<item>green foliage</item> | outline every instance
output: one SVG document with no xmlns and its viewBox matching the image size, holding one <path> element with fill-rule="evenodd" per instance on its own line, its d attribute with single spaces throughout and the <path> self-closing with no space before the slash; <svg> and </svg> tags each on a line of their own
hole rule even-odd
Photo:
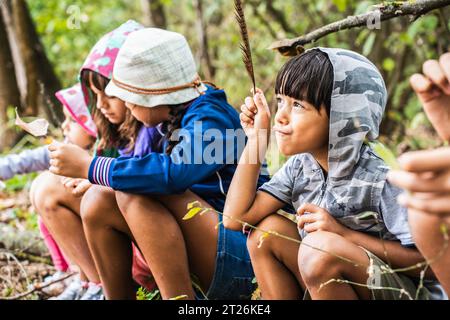
<svg viewBox="0 0 450 320">
<path fill-rule="evenodd" d="M 35 0 L 28 0 L 27 2 L 33 17 L 37 30 L 46 49 L 47 54 L 53 63 L 56 72 L 64 86 L 71 86 L 77 79 L 79 70 L 90 49 L 99 39 L 103 35 L 129 19 L 141 20 L 139 1 L 133 1 L 119 0 L 111 2 L 82 0 L 65 0 L 57 1 Z"/>
<path fill-rule="evenodd" d="M 37 173 L 29 173 L 31 174 L 17 175 L 10 179 L 4 182 L 6 187 L 5 190 L 8 192 L 12 192 L 19 191 L 25 188 L 29 188 L 30 187 L 33 180 L 37 175 Z"/>
<path fill-rule="evenodd" d="M 399 165 L 397 161 L 397 157 L 395 155 L 390 149 L 380 142 L 379 141 L 375 141 L 369 143 L 372 148 L 377 154 L 377 155 L 383 159 L 388 166 L 392 169 L 399 169 Z"/>
<path fill-rule="evenodd" d="M 140 287 L 136 293 L 136 299 L 139 300 L 161 300 L 160 290 L 159 292 L 158 288 L 151 292 L 148 292 L 145 288 L 141 287 Z"/>
<path fill-rule="evenodd" d="M 398 18 L 381 24 L 381 30 L 360 27 L 331 34 L 305 47 L 324 46 L 348 48 L 367 55 L 381 71 L 388 87 L 389 97 L 385 115 L 385 123 L 391 123 L 383 128 L 381 134 L 388 138 L 386 142 L 393 149 L 402 144 L 402 151 L 427 144 L 430 139 L 422 139 L 424 129 L 430 130 L 430 124 L 415 117 L 421 112 L 421 107 L 409 85 L 409 78 L 413 73 L 421 71 L 422 63 L 427 59 L 438 57 L 448 38 L 450 7 L 442 10 L 444 19 L 437 10 L 412 21 L 406 17 Z M 93 44 L 104 34 L 129 19 L 143 21 L 144 14 L 139 0 L 129 1 L 94 2 L 87 0 L 65 0 L 59 1 L 27 0 L 46 51 L 65 87 L 76 81 L 80 67 Z M 245 10 L 253 56 L 257 86 L 265 91 L 272 110 L 275 110 L 274 89 L 275 79 L 278 71 L 288 59 L 266 48 L 275 40 L 298 36 L 351 15 L 363 14 L 373 9 L 373 5 L 398 6 L 399 1 L 355 0 L 319 0 L 315 1 L 297 0 L 277 0 L 270 2 L 253 0 L 245 2 Z M 222 0 L 204 0 L 203 17 L 207 30 L 209 52 L 216 72 L 213 81 L 228 93 L 229 102 L 237 108 L 250 93 L 251 84 L 241 60 L 239 29 L 234 19 L 233 2 Z M 181 0 L 162 0 L 169 29 L 184 34 L 191 46 L 199 66 L 199 72 L 204 79 L 205 64 L 199 52 L 200 46 L 197 15 L 194 2 Z M 79 23 L 79 29 L 68 28 L 76 17 Z M 273 15 L 273 9 L 278 12 L 278 16 Z M 443 24 L 447 19 L 447 29 Z M 270 167 L 271 173 L 277 169 Z"/>
</svg>

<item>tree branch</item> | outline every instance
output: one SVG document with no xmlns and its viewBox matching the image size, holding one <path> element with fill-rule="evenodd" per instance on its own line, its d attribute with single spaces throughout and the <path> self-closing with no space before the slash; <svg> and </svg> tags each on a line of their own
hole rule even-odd
<svg viewBox="0 0 450 320">
<path fill-rule="evenodd" d="M 338 21 L 332 23 L 317 29 L 305 35 L 296 38 L 279 40 L 271 44 L 269 49 L 277 50 L 284 55 L 289 55 L 301 52 L 301 47 L 305 44 L 311 43 L 329 34 L 337 32 L 341 30 L 364 26 L 368 25 L 369 22 L 374 20 L 375 15 L 378 15 L 380 22 L 402 16 L 410 16 L 417 17 L 427 13 L 432 10 L 444 7 L 450 5 L 450 0 L 418 0 L 416 1 L 407 1 L 403 2 L 397 1 L 384 3 L 376 6 L 377 10 L 355 16 L 350 16 L 342 20 Z"/>
<path fill-rule="evenodd" d="M 41 291 L 41 290 L 54 284 L 65 280 L 71 277 L 77 273 L 73 272 L 60 278 L 45 284 L 37 284 L 27 291 L 17 295 L 11 297 L 1 298 L 0 299 L 1 300 L 17 300 L 24 297 L 29 295 L 37 291 Z"/>
</svg>

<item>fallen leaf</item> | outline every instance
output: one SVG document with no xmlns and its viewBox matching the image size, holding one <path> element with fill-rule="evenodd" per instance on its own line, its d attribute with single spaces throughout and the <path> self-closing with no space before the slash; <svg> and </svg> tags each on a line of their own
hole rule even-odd
<svg viewBox="0 0 450 320">
<path fill-rule="evenodd" d="M 49 123 L 46 119 L 37 119 L 29 123 L 24 122 L 20 117 L 18 113 L 16 108 L 15 113 L 16 111 L 16 119 L 15 124 L 32 135 L 38 137 L 47 135 Z"/>
<path fill-rule="evenodd" d="M 192 218 L 196 215 L 201 211 L 202 211 L 202 208 L 200 207 L 195 207 L 191 209 L 190 209 L 187 214 L 183 217 L 183 220 L 188 220 Z"/>
</svg>

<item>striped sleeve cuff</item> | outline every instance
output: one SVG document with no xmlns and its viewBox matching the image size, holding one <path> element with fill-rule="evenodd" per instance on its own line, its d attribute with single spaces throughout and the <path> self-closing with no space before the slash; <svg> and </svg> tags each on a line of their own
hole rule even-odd
<svg viewBox="0 0 450 320">
<path fill-rule="evenodd" d="M 89 169 L 89 181 L 94 184 L 106 186 L 111 188 L 110 174 L 110 170 L 112 166 L 111 166 L 115 158 L 101 157 L 95 157 L 92 162 Z"/>
</svg>

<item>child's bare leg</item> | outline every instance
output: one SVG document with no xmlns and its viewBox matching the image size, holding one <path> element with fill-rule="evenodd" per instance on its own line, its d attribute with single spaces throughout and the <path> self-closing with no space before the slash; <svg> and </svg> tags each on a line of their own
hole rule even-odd
<svg viewBox="0 0 450 320">
<path fill-rule="evenodd" d="M 34 203 L 36 209 L 42 218 L 45 224 L 56 241 L 71 262 L 75 263 L 83 271 L 90 281 L 95 282 L 99 282 L 99 277 L 97 272 L 85 238 L 81 220 L 79 216 L 80 204 L 81 199 L 73 196 L 62 184 L 59 177 L 48 172 L 44 172 L 32 183 L 36 185 L 33 189 Z"/>
<path fill-rule="evenodd" d="M 250 234 L 247 244 L 256 277 L 263 299 L 301 299 L 304 286 L 297 264 L 297 256 L 300 244 L 274 236 L 270 236 L 264 240 L 263 244 L 258 248 L 260 238 L 264 233 L 254 230 Z M 271 230 L 290 237 L 300 240 L 299 234 L 297 230 L 296 224 L 281 216 L 274 214 L 269 216 L 259 223 L 258 227 L 264 230 Z"/>
<path fill-rule="evenodd" d="M 170 196 L 144 196 L 121 193 L 115 193 L 119 206 L 143 254 L 147 261 L 163 297 L 165 299 L 181 295 L 187 295 L 188 299 L 193 299 L 194 295 L 190 277 L 190 268 L 199 278 L 203 289 L 208 288 L 211 282 L 214 273 L 217 248 L 217 230 L 214 228 L 218 221 L 216 214 L 205 214 L 187 221 L 181 220 L 187 212 L 186 206 L 190 202 L 199 201 L 206 207 L 210 207 L 206 202 L 191 192 L 187 191 L 183 194 Z"/>
<path fill-rule="evenodd" d="M 106 297 L 111 300 L 136 299 L 136 288 L 132 276 L 132 252 L 131 248 L 132 238 L 131 233 L 117 205 L 114 190 L 100 186 L 91 186 L 83 197 L 81 204 L 81 214 L 85 233 L 101 279 Z"/>
<path fill-rule="evenodd" d="M 82 270 L 80 270 L 79 275 L 80 280 L 84 282 L 88 282 L 89 280 Z"/>
<path fill-rule="evenodd" d="M 445 250 L 444 243 L 445 245 L 444 236 L 441 231 L 441 226 L 443 223 L 447 225 L 447 229 L 450 228 L 450 218 L 443 218 L 418 211 L 417 210 L 409 209 L 409 215 L 408 219 L 413 237 L 417 247 L 419 250 L 427 260 L 434 260 L 438 255 L 442 255 L 439 259 L 435 260 L 431 265 L 433 271 L 448 295 L 450 295 L 450 274 L 449 270 L 450 262 L 450 243 Z"/>
<path fill-rule="evenodd" d="M 343 283 L 331 282 L 319 289 L 321 285 L 332 279 L 344 279 L 349 281 L 366 285 L 368 275 L 366 271 L 369 264 L 369 260 L 367 254 L 358 246 L 344 238 L 336 234 L 322 231 L 317 231 L 307 235 L 301 244 L 298 256 L 298 262 L 301 275 L 306 284 L 312 299 L 322 300 L 339 299 L 370 299 L 370 293 L 367 288 Z M 334 255 L 339 255 L 357 263 L 360 266 L 355 266 L 354 263 L 344 261 Z M 309 247 L 308 245 L 321 249 L 322 251 Z"/>
</svg>

